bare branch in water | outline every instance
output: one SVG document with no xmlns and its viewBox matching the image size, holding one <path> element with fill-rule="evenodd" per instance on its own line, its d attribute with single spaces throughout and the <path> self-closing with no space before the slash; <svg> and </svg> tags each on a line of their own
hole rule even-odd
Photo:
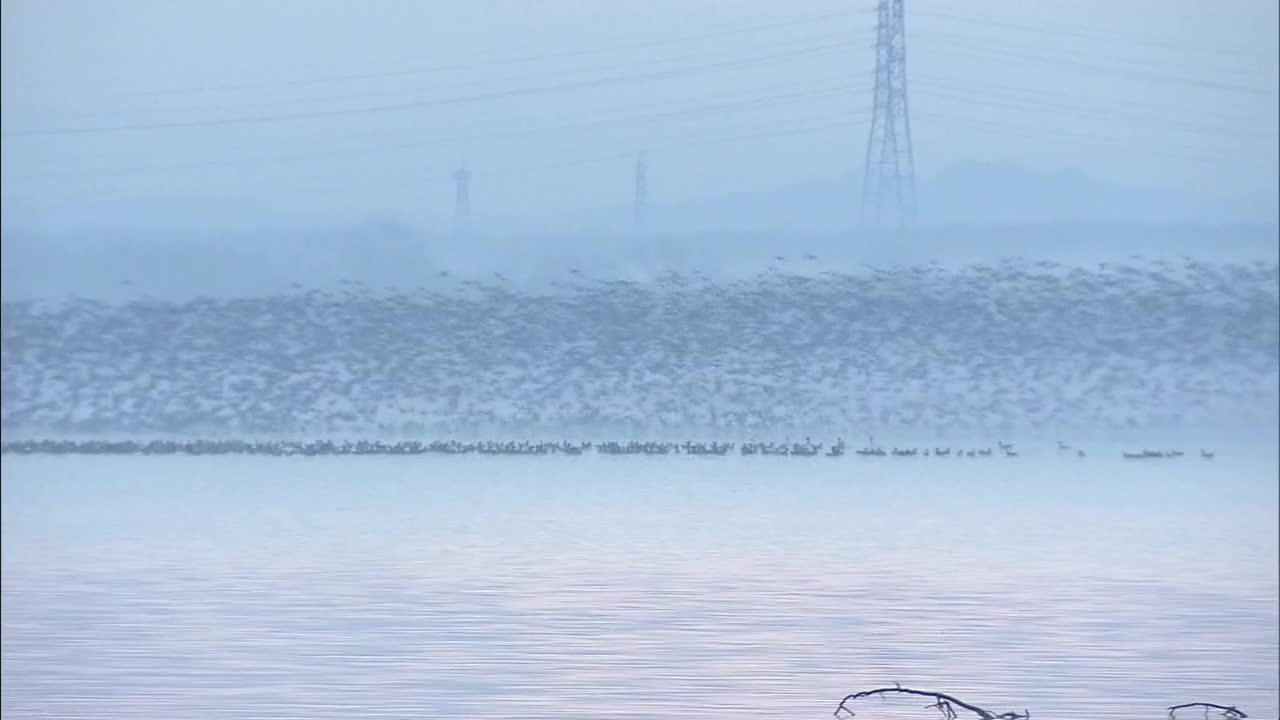
<svg viewBox="0 0 1280 720">
<path fill-rule="evenodd" d="M 1208 718 L 1209 709 L 1214 709 L 1221 710 L 1224 717 L 1231 720 L 1244 719 L 1248 717 L 1244 712 L 1233 706 L 1225 706 L 1212 703 L 1197 702 L 1171 706 L 1168 708 L 1170 720 L 1173 720 L 1178 710 L 1195 707 L 1200 707 L 1204 708 L 1205 717 Z"/>
<path fill-rule="evenodd" d="M 1014 712 L 996 713 L 965 702 L 945 693 L 912 689 L 897 684 L 892 688 L 881 688 L 859 692 L 847 696 L 841 701 L 834 714 L 838 718 L 845 712 L 849 718 L 856 714 L 846 705 L 852 701 L 867 697 L 896 693 L 934 698 L 936 702 L 925 707 L 931 709 L 937 709 L 942 713 L 944 720 L 957 720 L 956 706 L 975 714 L 982 720 L 1030 720 L 1030 713 L 1026 709 L 1021 713 Z"/>
</svg>

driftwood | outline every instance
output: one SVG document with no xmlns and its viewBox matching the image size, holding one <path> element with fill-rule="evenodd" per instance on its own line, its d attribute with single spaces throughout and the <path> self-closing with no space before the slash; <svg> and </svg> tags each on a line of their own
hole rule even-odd
<svg viewBox="0 0 1280 720">
<path fill-rule="evenodd" d="M 935 703 L 925 706 L 927 709 L 937 709 L 942 713 L 944 720 L 955 720 L 958 716 L 954 708 L 958 707 L 975 714 L 982 720 L 1029 720 L 1031 714 L 1026 709 L 1021 713 L 1014 712 L 996 713 L 968 703 L 944 693 L 906 688 L 897 684 L 892 688 L 882 688 L 864 691 L 848 695 L 841 701 L 834 714 L 837 718 L 842 717 L 841 713 L 847 713 L 847 717 L 852 717 L 856 714 L 846 706 L 849 702 L 863 698 L 894 693 L 934 698 Z"/>
<path fill-rule="evenodd" d="M 1212 703 L 1197 702 L 1171 706 L 1168 708 L 1170 720 L 1173 720 L 1178 710 L 1195 707 L 1203 707 L 1206 719 L 1210 709 L 1214 709 L 1221 710 L 1224 717 L 1233 720 L 1242 720 L 1248 717 L 1244 712 L 1233 706 L 1225 706 Z"/>
</svg>

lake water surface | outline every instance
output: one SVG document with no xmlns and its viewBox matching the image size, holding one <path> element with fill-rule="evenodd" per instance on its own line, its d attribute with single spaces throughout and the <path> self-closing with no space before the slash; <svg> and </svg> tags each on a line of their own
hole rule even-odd
<svg viewBox="0 0 1280 720">
<path fill-rule="evenodd" d="M 1206 701 L 1235 704 L 1257 719 L 1280 715 L 1277 476 L 1275 447 L 1235 457 L 1149 462 L 1028 456 L 1014 460 L 628 457 L 203 458 L 3 457 L 3 718 L 825 718 L 847 692 L 893 684 L 941 690 L 995 711 L 1029 708 L 1036 718 L 1159 720 L 1173 702 Z M 858 717 L 937 717 L 922 699 L 862 702 Z"/>
</svg>

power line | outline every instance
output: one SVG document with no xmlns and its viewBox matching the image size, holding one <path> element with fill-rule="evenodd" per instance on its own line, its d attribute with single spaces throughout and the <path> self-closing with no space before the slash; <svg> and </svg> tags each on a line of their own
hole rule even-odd
<svg viewBox="0 0 1280 720">
<path fill-rule="evenodd" d="M 648 147 L 645 151 L 646 160 L 655 155 L 738 143 L 746 141 L 804 135 L 865 125 L 868 121 L 870 108 L 864 108 L 859 112 L 842 115 L 831 121 L 731 135 L 718 135 L 702 138 L 696 138 Z M 617 150 L 566 160 L 528 165 L 504 165 L 502 173 L 492 172 L 494 181 L 509 180 L 524 182 L 528 174 L 635 158 L 634 150 Z M 402 187 L 418 187 L 422 181 L 415 180 Z M 341 188 L 345 190 L 351 187 L 351 183 L 342 183 Z M 445 182 L 444 176 L 440 175 L 436 182 Z M 384 187 L 379 180 L 373 180 L 380 187 Z M 362 182 L 361 187 L 368 186 L 367 182 Z"/>
<path fill-rule="evenodd" d="M 916 77 L 915 86 L 924 90 L 924 96 L 934 96 L 961 103 L 986 107 L 1027 110 L 1053 110 L 1055 117 L 1070 116 L 1085 116 L 1111 121 L 1119 119 L 1138 119 L 1131 114 L 1127 117 L 1113 110 L 1094 108 L 1076 103 L 1047 101 L 1036 98 L 1019 97 L 1015 94 L 999 92 L 984 88 L 981 94 L 960 91 L 954 87 Z M 1170 130 L 1204 136 L 1211 136 L 1218 140 L 1243 140 L 1242 135 L 1249 135 L 1274 137 L 1274 133 L 1183 123 L 1164 115 L 1156 118 L 1148 116 L 1141 130 L 1145 132 L 1160 130 Z"/>
<path fill-rule="evenodd" d="M 1232 57 L 1243 57 L 1239 52 L 1226 48 L 1213 48 L 1193 46 L 1182 43 L 1165 42 L 1118 33 L 1107 33 L 1089 32 L 1077 29 L 1065 28 L 1060 25 L 1048 26 L 1022 24 L 994 19 L 989 15 L 975 14 L 973 6 L 966 6 L 963 13 L 957 14 L 931 9 L 913 10 L 912 14 L 970 24 L 976 26 L 1010 29 L 1057 37 L 1072 37 L 1083 39 L 1101 40 L 1109 44 L 1119 41 L 1129 46 L 1147 47 L 1180 52 L 1195 52 Z"/>
<path fill-rule="evenodd" d="M 1120 99 L 1096 99 L 1080 97 L 1069 97 L 1063 94 L 1059 86 L 1051 86 L 1054 90 L 1001 83 L 984 79 L 980 85 L 970 85 L 968 77 L 962 81 L 938 75 L 915 72 L 912 77 L 917 85 L 956 92 L 965 92 L 967 98 L 975 98 L 980 95 L 1006 96 L 1033 103 L 1043 103 L 1047 108 L 1084 114 L 1099 114 L 1105 111 L 1091 109 L 1096 105 L 1146 118 L 1158 123 L 1166 123 L 1170 117 L 1187 116 L 1187 110 L 1169 105 L 1137 102 L 1130 96 Z M 1220 132 L 1251 134 L 1256 131 L 1234 128 L 1219 127 Z M 1203 106 L 1197 104 L 1197 116 L 1202 115 Z M 1208 117 L 1204 119 L 1230 121 L 1224 118 Z"/>
<path fill-rule="evenodd" d="M 750 97 L 660 112 L 624 117 L 619 120 L 601 118 L 585 122 L 473 134 L 429 138 L 400 142 L 337 148 L 245 158 L 229 158 L 197 162 L 108 169 L 98 172 L 82 169 L 40 174 L 34 177 L 44 179 L 115 176 L 149 172 L 169 172 L 177 170 L 200 169 L 304 161 L 348 155 L 365 155 L 387 152 L 398 152 L 442 144 L 510 139 L 524 140 L 537 135 L 578 131 L 637 121 L 646 122 L 707 114 L 715 114 L 727 110 L 740 111 L 777 106 L 824 97 L 852 96 L 860 89 L 851 86 L 846 82 L 830 86 L 773 95 Z"/>
<path fill-rule="evenodd" d="M 830 121 L 731 135 L 718 134 L 710 137 L 688 139 L 646 148 L 646 158 L 667 153 L 679 152 L 683 156 L 688 150 L 735 144 L 747 141 L 806 135 L 866 125 L 871 108 L 863 108 L 855 112 L 843 114 Z M 327 175 L 320 181 L 291 186 L 290 190 L 339 194 L 349 193 L 354 187 L 365 188 L 375 187 L 383 190 L 416 189 L 428 185 L 445 185 L 458 183 L 451 171 L 441 170 L 428 176 L 425 180 L 419 175 L 408 181 L 382 174 L 376 177 L 355 179 L 349 175 Z M 525 182 L 530 175 L 546 171 L 634 159 L 634 150 L 615 150 L 565 160 L 527 165 L 508 163 L 485 174 L 488 184 L 495 184 L 505 181 Z M 92 186 L 94 192 L 137 194 L 136 188 L 112 184 L 104 185 L 99 183 Z M 210 191 L 203 187 L 196 191 L 203 196 Z M 176 186 L 169 184 L 164 189 L 172 191 Z M 154 191 L 146 196 L 154 197 Z M 473 171 L 469 163 L 468 172 Z"/>
<path fill-rule="evenodd" d="M 838 42 L 788 52 L 768 54 L 744 59 L 711 63 L 679 69 L 607 77 L 566 83 L 517 88 L 449 97 L 425 99 L 380 105 L 322 111 L 224 118 L 219 119 L 46 129 L 34 129 L 0 132 L 0 136 L 13 138 L 198 128 L 308 120 L 403 111 L 560 91 L 586 89 L 622 83 L 632 83 L 749 66 L 756 64 L 790 60 L 858 46 L 849 42 Z"/>
<path fill-rule="evenodd" d="M 405 68 L 395 70 L 341 74 L 258 83 L 237 83 L 220 85 L 128 92 L 123 95 L 145 97 L 301 87 L 357 81 L 411 76 L 495 66 L 524 64 L 551 60 L 604 54 L 622 51 L 660 47 L 810 24 L 869 14 L 869 9 L 846 8 L 841 10 L 769 23 L 760 23 L 737 27 L 724 28 L 704 33 L 600 47 L 501 57 L 481 61 Z"/>
<path fill-rule="evenodd" d="M 752 82 L 755 91 L 749 94 L 737 93 L 709 96 L 699 93 L 697 99 L 706 101 L 653 113 L 655 107 L 668 108 L 667 102 L 655 97 L 640 103 L 608 107 L 591 107 L 589 121 L 536 126 L 520 126 L 517 130 L 496 129 L 464 134 L 422 138 L 420 133 L 410 132 L 402 142 L 384 143 L 337 148 L 336 143 L 373 140 L 384 141 L 406 133 L 382 129 L 334 134 L 324 133 L 320 135 L 309 133 L 305 137 L 325 144 L 324 154 L 358 152 L 366 148 L 374 152 L 420 147 L 442 142 L 461 142 L 471 140 L 498 140 L 612 125 L 619 122 L 653 120 L 733 108 L 753 109 L 760 107 L 785 104 L 806 97 L 818 97 L 858 90 L 848 82 L 847 73 L 841 72 L 829 83 L 799 89 L 793 80 L 764 86 Z M 263 145 L 260 141 L 233 147 L 220 144 L 218 164 L 225 162 L 229 154 L 239 151 L 260 152 Z M 11 149 L 14 157 L 21 157 L 20 153 L 36 148 L 19 146 Z M 287 159 L 299 158 L 297 153 L 275 156 Z M 184 164 L 198 167 L 208 161 Z"/>
<path fill-rule="evenodd" d="M 963 56 L 979 59 L 996 60 L 1002 62 L 1014 61 L 1019 63 L 1036 62 L 1064 67 L 1096 76 L 1098 73 L 1126 76 L 1147 82 L 1159 82 L 1270 98 L 1276 94 L 1275 90 L 1251 86 L 1136 70 L 1080 61 L 1076 59 L 1015 52 L 1005 49 L 967 45 L 967 39 L 944 35 L 928 37 L 930 49 L 945 49 L 949 46 Z"/>
<path fill-rule="evenodd" d="M 1240 158 L 1231 158 L 1203 147 L 1175 144 L 1135 143 L 1126 139 L 1097 133 L 1074 132 L 1060 128 L 1049 128 L 1042 125 L 1028 125 L 1009 122 L 1003 119 L 994 120 L 987 116 L 979 117 L 967 117 L 951 113 L 917 112 L 916 115 L 944 123 L 950 130 L 947 135 L 947 146 L 953 146 L 958 142 L 953 129 L 967 125 L 975 129 L 997 131 L 1001 137 L 1012 136 L 1034 141 L 1039 144 L 1065 140 L 1061 145 L 1068 147 L 1109 146 L 1122 148 L 1148 157 L 1159 156 L 1163 158 L 1174 157 L 1197 160 L 1209 164 L 1219 165 Z"/>
<path fill-rule="evenodd" d="M 456 94 L 473 90 L 516 85 L 571 82 L 583 73 L 626 74 L 634 70 L 636 62 L 623 65 L 591 66 L 552 69 L 529 76 L 475 79 L 446 86 L 425 87 L 421 86 L 403 86 L 392 89 L 324 95 L 271 99 L 265 102 L 254 101 L 254 110 L 262 111 L 277 106 L 295 107 L 301 105 L 310 105 L 386 99 L 398 100 L 413 92 Z M 848 33 L 829 33 L 819 37 L 791 38 L 783 42 L 752 46 L 747 54 L 748 59 L 764 52 L 805 49 L 819 43 L 848 40 Z M 654 71 L 680 68 L 661 68 L 667 64 L 684 64 L 690 61 L 730 61 L 741 59 L 741 53 L 731 54 L 727 57 L 712 57 L 705 51 L 646 59 L 645 65 Z M 226 103 L 216 105 L 150 106 L 141 109 L 153 113 L 218 113 L 227 111 Z M 91 119 L 116 117 L 137 112 L 141 108 L 114 108 L 102 110 L 72 113 L 51 111 L 61 119 Z M 7 105 L 6 111 L 12 110 L 13 105 Z"/>
</svg>

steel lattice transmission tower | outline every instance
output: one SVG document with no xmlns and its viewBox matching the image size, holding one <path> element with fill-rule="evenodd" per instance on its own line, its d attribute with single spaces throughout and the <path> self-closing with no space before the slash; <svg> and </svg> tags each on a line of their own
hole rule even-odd
<svg viewBox="0 0 1280 720">
<path fill-rule="evenodd" d="M 861 202 L 861 221 L 863 225 L 878 226 L 892 222 L 900 227 L 914 223 L 916 211 L 915 184 L 908 104 L 903 0 L 878 0 L 875 85 L 872 121 L 867 144 Z"/>
</svg>

